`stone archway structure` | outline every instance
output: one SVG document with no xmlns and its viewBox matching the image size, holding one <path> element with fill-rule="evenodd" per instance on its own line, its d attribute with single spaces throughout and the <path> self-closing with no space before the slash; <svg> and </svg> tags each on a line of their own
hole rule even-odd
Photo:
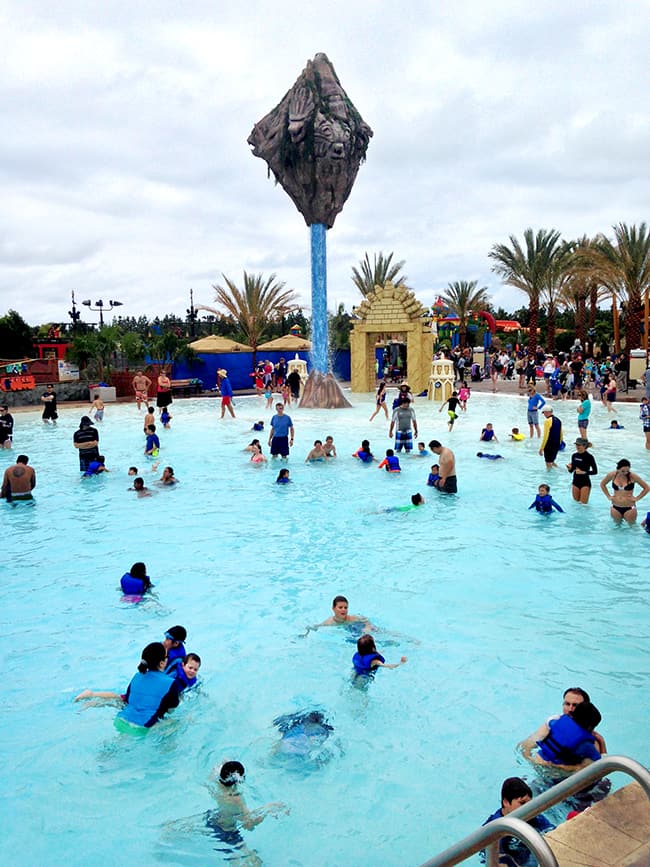
<svg viewBox="0 0 650 867">
<path fill-rule="evenodd" d="M 398 335 L 407 346 L 407 379 L 414 395 L 428 388 L 433 352 L 433 334 L 423 317 L 426 311 L 410 290 L 387 283 L 382 287 L 376 286 L 374 292 L 366 296 L 355 312 L 357 319 L 350 335 L 351 363 L 351 391 L 356 392 L 374 392 L 376 385 L 375 360 L 375 349 L 377 345 Z"/>
</svg>

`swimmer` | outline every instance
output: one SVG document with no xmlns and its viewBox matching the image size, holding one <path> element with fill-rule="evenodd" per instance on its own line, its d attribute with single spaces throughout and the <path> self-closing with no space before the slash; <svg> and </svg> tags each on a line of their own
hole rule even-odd
<svg viewBox="0 0 650 867">
<path fill-rule="evenodd" d="M 427 481 L 427 485 L 435 488 L 440 477 L 438 464 L 431 465 L 431 471 L 429 474 Z"/>
<path fill-rule="evenodd" d="M 92 416 L 92 411 L 95 410 L 94 420 L 99 422 L 103 421 L 104 413 L 105 406 L 99 395 L 100 394 L 95 394 L 90 406 L 90 413 Z"/>
<path fill-rule="evenodd" d="M 417 451 L 415 452 L 415 456 L 420 457 L 426 457 L 430 456 L 430 452 L 426 448 L 424 442 L 417 442 Z"/>
<path fill-rule="evenodd" d="M 407 662 L 407 657 L 403 655 L 398 663 L 391 664 L 387 663 L 382 655 L 378 653 L 373 636 L 365 633 L 357 640 L 357 651 L 354 655 L 352 660 L 356 677 L 368 678 L 373 676 L 377 668 L 381 668 L 394 669 Z"/>
<path fill-rule="evenodd" d="M 299 637 L 306 637 L 310 631 L 315 631 L 321 627 L 336 626 L 344 626 L 357 625 L 362 628 L 363 633 L 369 632 L 376 629 L 365 616 L 349 614 L 349 603 L 347 597 L 340 595 L 334 597 L 332 604 L 332 615 L 321 623 L 313 626 L 308 626 L 305 632 Z"/>
<path fill-rule="evenodd" d="M 170 486 L 175 484 L 179 481 L 174 475 L 174 469 L 170 466 L 168 466 L 163 469 L 163 471 L 159 481 L 162 485 Z"/>
<path fill-rule="evenodd" d="M 494 461 L 495 460 L 504 459 L 502 455 L 498 454 L 491 454 L 480 452 L 476 454 L 477 457 Z"/>
<path fill-rule="evenodd" d="M 585 690 L 579 687 L 570 687 L 565 690 L 563 694 L 562 714 L 555 715 L 546 720 L 541 726 L 526 738 L 518 745 L 526 759 L 531 759 L 531 751 L 535 746 L 537 742 L 542 740 L 547 737 L 550 732 L 549 723 L 553 720 L 557 720 L 563 715 L 571 714 L 580 703 L 590 701 L 590 696 Z M 592 733 L 597 748 L 601 754 L 605 754 L 607 749 L 604 737 L 599 732 L 593 731 Z"/>
<path fill-rule="evenodd" d="M 322 462 L 326 460 L 328 456 L 324 449 L 322 441 L 318 439 L 314 441 L 314 445 L 308 454 L 305 460 L 306 463 L 311 462 Z"/>
<path fill-rule="evenodd" d="M 246 452 L 254 452 L 258 448 L 261 452 L 261 443 L 259 439 L 253 439 L 243 450 Z"/>
<path fill-rule="evenodd" d="M 258 421 L 254 423 L 251 429 L 252 430 L 258 432 L 263 431 L 264 429 L 264 424 L 263 420 L 258 420 Z"/>
<path fill-rule="evenodd" d="M 614 430 L 621 430 L 625 429 L 624 426 L 620 425 L 617 420 L 612 420 L 610 424 L 609 429 Z"/>
<path fill-rule="evenodd" d="M 87 468 L 83 474 L 84 477 L 89 477 L 94 475 L 98 475 L 105 472 L 110 472 L 105 466 L 105 458 L 103 455 L 99 455 L 96 460 L 92 461 L 88 464 Z"/>
<path fill-rule="evenodd" d="M 182 626 L 176 625 L 171 627 L 165 632 L 162 643 L 166 650 L 168 656 L 167 667 L 168 671 L 178 659 L 183 658 L 186 654 L 186 650 L 184 646 L 184 641 L 187 640 L 187 630 Z"/>
<path fill-rule="evenodd" d="M 161 422 L 164 428 L 169 429 L 170 427 L 170 422 L 173 417 L 169 412 L 168 407 L 163 407 L 160 417 Z"/>
<path fill-rule="evenodd" d="M 337 456 L 336 448 L 333 439 L 333 437 L 328 435 L 325 440 L 324 446 L 323 446 L 325 453 L 328 458 L 336 458 Z"/>
<path fill-rule="evenodd" d="M 419 493 L 411 495 L 411 505 L 390 507 L 380 510 L 380 513 L 403 512 L 408 512 L 424 504 L 425 504 L 425 498 Z"/>
<path fill-rule="evenodd" d="M 360 448 L 356 452 L 352 454 L 352 457 L 359 459 L 363 463 L 372 463 L 375 459 L 370 449 L 370 442 L 366 439 L 362 441 Z"/>
<path fill-rule="evenodd" d="M 273 391 L 270 384 L 265 387 L 263 394 L 266 401 L 265 408 L 270 410 L 273 406 Z"/>
<path fill-rule="evenodd" d="M 110 692 L 98 692 L 87 689 L 74 698 L 74 702 L 91 699 L 100 699 L 113 703 L 121 703 L 122 708 L 118 714 L 118 718 L 133 726 L 149 728 L 156 724 L 164 715 L 179 704 L 179 695 L 178 688 L 174 680 L 163 673 L 167 662 L 167 653 L 162 643 L 155 642 L 148 645 L 143 649 L 137 671 L 130 683 L 124 695 Z"/>
<path fill-rule="evenodd" d="M 285 468 L 280 470 L 276 480 L 276 484 L 283 485 L 291 483 L 291 479 L 289 477 L 290 473 L 289 469 Z"/>
<path fill-rule="evenodd" d="M 487 423 L 485 428 L 483 428 L 480 437 L 480 441 L 492 441 L 498 443 L 498 439 L 494 431 L 492 423 Z"/>
<path fill-rule="evenodd" d="M 267 462 L 267 458 L 262 454 L 261 444 L 257 443 L 259 444 L 253 446 L 251 450 L 252 452 L 250 462 L 256 465 L 260 465 Z"/>
<path fill-rule="evenodd" d="M 521 441 L 525 440 L 525 435 L 520 432 L 518 427 L 513 427 L 510 435 L 510 439 L 514 441 Z"/>
<path fill-rule="evenodd" d="M 154 586 L 151 581 L 147 573 L 146 565 L 142 562 L 137 562 L 132 565 L 130 570 L 122 576 L 120 583 L 121 589 L 124 594 L 128 596 L 142 596 Z"/>
<path fill-rule="evenodd" d="M 218 770 L 213 772 L 212 779 L 217 778 L 216 788 L 211 790 L 219 808 L 215 811 L 208 811 L 205 815 L 205 823 L 220 841 L 229 845 L 228 851 L 244 856 L 238 863 L 242 864 L 261 865 L 261 861 L 255 853 L 248 850 L 239 832 L 240 827 L 250 831 L 264 820 L 269 815 L 276 815 L 281 812 L 288 814 L 289 810 L 283 803 L 271 802 L 252 811 L 248 809 L 240 789 L 245 780 L 245 767 L 238 761 L 226 761 Z"/>
<path fill-rule="evenodd" d="M 145 497 L 152 496 L 152 492 L 145 486 L 144 481 L 142 477 L 136 477 L 133 482 L 133 486 L 128 490 L 136 492 L 138 497 Z"/>
<path fill-rule="evenodd" d="M 531 760 L 539 764 L 561 767 L 566 770 L 574 770 L 601 758 L 601 754 L 596 747 L 593 731 L 603 718 L 597 708 L 590 701 L 582 701 L 571 712 L 549 722 L 549 735 L 536 743 L 539 749 L 537 755 L 531 755 Z"/>
<path fill-rule="evenodd" d="M 273 720 L 273 725 L 277 727 L 282 737 L 275 749 L 276 754 L 311 759 L 323 758 L 323 745 L 334 729 L 328 722 L 322 710 L 309 710 L 283 715 Z"/>
<path fill-rule="evenodd" d="M 130 466 L 128 472 L 128 476 L 138 476 L 138 468 L 134 466 Z"/>
<path fill-rule="evenodd" d="M 178 689 L 179 694 L 186 689 L 190 689 L 196 685 L 198 672 L 201 665 L 201 659 L 196 653 L 188 653 L 183 657 L 175 660 L 170 667 L 169 665 L 165 672 L 168 676 L 174 678 Z"/>
<path fill-rule="evenodd" d="M 644 530 L 645 528 L 646 533 L 650 534 L 650 510 L 646 515 L 645 519 L 641 522 L 641 526 Z"/>
<path fill-rule="evenodd" d="M 390 473 L 400 473 L 401 469 L 398 457 L 394 455 L 394 450 L 390 448 L 386 450 L 386 457 L 379 463 L 378 468 L 379 469 L 385 468 L 386 471 Z"/>
<path fill-rule="evenodd" d="M 538 493 L 534 501 L 529 507 L 529 509 L 535 508 L 539 513 L 550 514 L 554 508 L 559 512 L 564 512 L 564 510 L 554 501 L 550 495 L 550 486 L 546 484 L 543 484 L 538 487 Z"/>
<path fill-rule="evenodd" d="M 591 481 L 590 476 L 594 475 L 598 472 L 596 462 L 592 454 L 588 452 L 588 448 L 592 446 L 588 439 L 579 436 L 575 441 L 576 451 L 572 456 L 570 462 L 566 466 L 567 471 L 573 473 L 572 488 L 572 494 L 574 501 L 585 504 L 588 502 L 591 490 Z"/>
</svg>

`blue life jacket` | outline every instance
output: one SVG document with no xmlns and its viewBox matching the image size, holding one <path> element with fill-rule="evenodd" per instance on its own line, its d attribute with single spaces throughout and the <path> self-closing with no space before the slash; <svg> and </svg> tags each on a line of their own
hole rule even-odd
<svg viewBox="0 0 650 867">
<path fill-rule="evenodd" d="M 166 675 L 170 673 L 171 669 L 173 669 L 177 661 L 186 656 L 186 651 L 182 642 L 178 647 L 168 649 L 168 664 L 164 672 Z"/>
<path fill-rule="evenodd" d="M 373 458 L 372 453 L 361 450 L 359 450 L 356 455 L 360 461 L 367 463 L 372 462 Z"/>
<path fill-rule="evenodd" d="M 438 473 L 429 473 L 427 484 L 429 486 L 435 486 L 440 476 Z"/>
<path fill-rule="evenodd" d="M 172 678 L 176 681 L 179 688 L 179 692 L 187 688 L 194 686 L 197 682 L 197 677 L 188 678 L 183 669 L 182 664 L 183 666 L 182 660 L 179 659 L 166 669 L 165 674 Z"/>
<path fill-rule="evenodd" d="M 543 496 L 538 494 L 536 497 L 536 510 L 540 512 L 547 513 L 552 512 L 552 498 L 550 494 L 544 495 Z"/>
<path fill-rule="evenodd" d="M 386 468 L 388 472 L 397 472 L 401 471 L 399 460 L 396 456 L 387 456 L 386 459 L 388 465 Z"/>
<path fill-rule="evenodd" d="M 127 703 L 117 716 L 131 723 L 149 728 L 158 721 L 158 710 L 163 699 L 173 686 L 171 679 L 161 672 L 148 671 L 145 675 L 138 671 L 130 682 L 127 693 Z"/>
<path fill-rule="evenodd" d="M 565 764 L 570 765 L 579 764 L 583 757 L 579 756 L 575 751 L 580 744 L 587 743 L 594 743 L 593 735 L 581 726 L 569 715 L 564 715 L 550 723 L 550 732 L 543 740 L 538 742 L 540 758 L 556 764 Z"/>
<path fill-rule="evenodd" d="M 384 663 L 385 659 L 382 655 L 377 652 L 362 655 L 357 652 L 353 657 L 353 663 L 356 674 L 363 675 L 368 675 L 372 673 L 373 669 L 370 663 L 374 660 L 379 660 L 379 662 Z"/>
<path fill-rule="evenodd" d="M 126 595 L 143 595 L 148 588 L 143 579 L 134 577 L 130 573 L 126 572 L 122 577 L 120 581 L 122 592 Z"/>
<path fill-rule="evenodd" d="M 84 473 L 84 476 L 90 476 L 98 474 L 98 469 L 104 465 L 100 461 L 91 461 L 88 465 L 87 469 Z"/>
</svg>

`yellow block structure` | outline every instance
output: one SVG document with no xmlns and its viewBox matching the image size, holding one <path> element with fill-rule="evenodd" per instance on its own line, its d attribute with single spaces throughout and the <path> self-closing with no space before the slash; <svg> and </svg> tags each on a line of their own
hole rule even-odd
<svg viewBox="0 0 650 867">
<path fill-rule="evenodd" d="M 375 286 L 375 292 L 366 296 L 355 312 L 357 318 L 350 336 L 351 362 L 351 391 L 356 392 L 374 391 L 376 385 L 375 360 L 375 348 L 396 339 L 407 346 L 407 379 L 413 393 L 417 394 L 428 388 L 433 352 L 433 335 L 429 325 L 424 318 L 427 312 L 411 291 L 402 287 L 396 287 L 390 282 L 382 286 Z"/>
<path fill-rule="evenodd" d="M 429 378 L 427 400 L 432 400 L 436 402 L 443 403 L 452 395 L 455 378 L 452 362 L 444 357 L 440 359 L 434 359 L 431 365 L 431 372 Z"/>
</svg>

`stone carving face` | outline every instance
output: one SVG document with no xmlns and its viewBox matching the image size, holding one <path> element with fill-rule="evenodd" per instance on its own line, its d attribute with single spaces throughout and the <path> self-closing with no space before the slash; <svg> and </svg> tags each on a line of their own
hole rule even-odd
<svg viewBox="0 0 650 867">
<path fill-rule="evenodd" d="M 248 140 L 253 149 L 253 154 L 265 160 L 276 179 L 292 199 L 308 225 L 319 222 L 331 227 L 350 193 L 361 162 L 365 156 L 372 130 L 362 119 L 343 90 L 331 64 L 324 54 L 318 54 L 306 67 L 294 85 L 277 107 L 256 124 Z"/>
</svg>

